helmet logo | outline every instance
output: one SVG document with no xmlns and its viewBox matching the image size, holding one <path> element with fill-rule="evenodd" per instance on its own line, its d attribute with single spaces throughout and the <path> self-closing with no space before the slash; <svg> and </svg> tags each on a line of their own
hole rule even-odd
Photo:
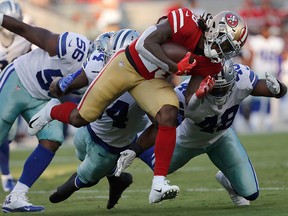
<svg viewBox="0 0 288 216">
<path fill-rule="evenodd" d="M 232 28 L 236 27 L 237 26 L 239 21 L 238 22 L 238 17 L 234 14 L 229 12 L 229 14 L 228 12 L 225 16 L 226 23 Z"/>
</svg>

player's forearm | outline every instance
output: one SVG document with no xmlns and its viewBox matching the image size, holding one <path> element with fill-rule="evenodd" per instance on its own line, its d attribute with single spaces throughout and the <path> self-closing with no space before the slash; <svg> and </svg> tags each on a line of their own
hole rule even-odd
<svg viewBox="0 0 288 216">
<path fill-rule="evenodd" d="M 177 72 L 178 68 L 176 63 L 169 59 L 162 49 L 160 44 L 162 43 L 160 42 L 155 41 L 156 35 L 152 35 L 157 31 L 157 27 L 156 26 L 152 26 L 145 31 L 143 33 L 136 43 L 136 47 L 137 52 L 147 60 L 152 63 L 156 65 L 164 71 Z M 153 38 L 153 40 L 150 39 Z"/>
<path fill-rule="evenodd" d="M 39 27 L 35 27 L 27 24 L 12 17 L 5 15 L 4 14 L 1 26 L 14 33 L 23 37 L 29 41 L 42 49 L 47 50 L 44 46 L 48 43 L 45 42 L 51 37 L 52 33 L 49 31 L 45 29 Z"/>
<path fill-rule="evenodd" d="M 88 85 L 88 80 L 84 71 L 82 69 L 78 71 L 65 77 L 61 78 L 58 82 L 59 89 L 65 94 L 68 94 L 75 90 L 78 90 Z"/>
</svg>

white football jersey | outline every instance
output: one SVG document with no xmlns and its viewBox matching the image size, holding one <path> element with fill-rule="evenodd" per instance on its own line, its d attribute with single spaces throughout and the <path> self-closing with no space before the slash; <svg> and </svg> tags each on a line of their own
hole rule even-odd
<svg viewBox="0 0 288 216">
<path fill-rule="evenodd" d="M 7 47 L 0 43 L 0 70 L 2 70 L 10 63 L 15 59 L 24 54 L 25 54 L 31 50 L 31 43 L 24 38 L 18 35 L 15 35 L 13 40 L 11 44 Z"/>
<path fill-rule="evenodd" d="M 279 59 L 284 49 L 285 44 L 283 39 L 279 37 L 273 36 L 268 37 L 270 38 L 265 38 L 261 35 L 257 35 L 255 36 L 251 36 L 248 41 L 249 45 L 253 52 L 253 60 L 251 64 L 251 66 L 256 73 L 258 73 L 260 79 L 261 78 L 265 78 L 265 76 L 264 72 L 267 72 L 277 77 L 278 72 L 279 74 L 280 66 Z M 262 70 L 265 69 L 265 71 Z"/>
<path fill-rule="evenodd" d="M 39 48 L 36 49 L 26 54 L 21 56 L 14 61 L 15 70 L 20 80 L 28 92 L 34 97 L 40 99 L 50 99 L 51 97 L 49 93 L 49 87 L 51 83 L 55 77 L 62 77 L 75 72 L 80 69 L 82 64 L 86 59 L 90 51 L 90 42 L 85 36 L 74 33 L 69 32 L 65 32 L 59 36 L 57 51 L 57 55 L 51 57 L 47 52 Z"/>
<path fill-rule="evenodd" d="M 94 122 L 90 123 L 91 128 L 98 137 L 111 146 L 119 148 L 124 147 L 132 143 L 138 133 L 144 130 L 147 125 L 148 119 L 145 113 L 139 106 L 128 92 L 126 92 L 111 104 L 108 107 L 104 112 L 99 119 Z"/>
<path fill-rule="evenodd" d="M 181 124 L 177 127 L 177 143 L 182 146 L 188 148 L 201 148 L 206 147 L 218 140 L 227 130 L 232 124 L 240 104 L 252 91 L 258 80 L 258 76 L 246 66 L 239 64 L 235 64 L 234 68 L 237 73 L 235 85 L 234 85 L 226 102 L 223 106 L 219 106 L 215 105 L 205 98 L 202 101 L 198 107 L 194 110 L 189 118 L 185 118 Z M 180 105 L 180 114 L 183 120 L 184 117 L 185 101 L 185 93 L 189 80 L 189 79 L 184 81 L 181 85 L 175 88 L 176 93 L 179 99 Z"/>
</svg>

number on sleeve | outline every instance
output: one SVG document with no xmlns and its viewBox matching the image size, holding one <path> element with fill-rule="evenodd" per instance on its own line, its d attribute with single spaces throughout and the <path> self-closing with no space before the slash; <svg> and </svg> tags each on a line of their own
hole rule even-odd
<svg viewBox="0 0 288 216">
<path fill-rule="evenodd" d="M 86 45 L 84 41 L 77 37 L 76 39 L 76 43 L 77 47 L 74 51 L 72 55 L 72 58 L 78 61 L 79 62 L 81 62 L 83 59 L 85 55 L 86 47 Z"/>
</svg>

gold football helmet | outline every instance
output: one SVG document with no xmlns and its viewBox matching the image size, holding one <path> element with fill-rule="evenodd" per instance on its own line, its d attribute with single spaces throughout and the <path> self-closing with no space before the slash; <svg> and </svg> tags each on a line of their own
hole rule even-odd
<svg viewBox="0 0 288 216">
<path fill-rule="evenodd" d="M 207 25 L 207 29 L 205 32 L 204 53 L 206 57 L 211 58 L 211 62 L 219 62 L 223 59 L 229 59 L 239 54 L 239 52 L 245 43 L 248 36 L 248 28 L 246 23 L 241 16 L 231 11 L 223 11 L 216 15 L 212 18 L 208 19 L 206 23 Z"/>
</svg>

